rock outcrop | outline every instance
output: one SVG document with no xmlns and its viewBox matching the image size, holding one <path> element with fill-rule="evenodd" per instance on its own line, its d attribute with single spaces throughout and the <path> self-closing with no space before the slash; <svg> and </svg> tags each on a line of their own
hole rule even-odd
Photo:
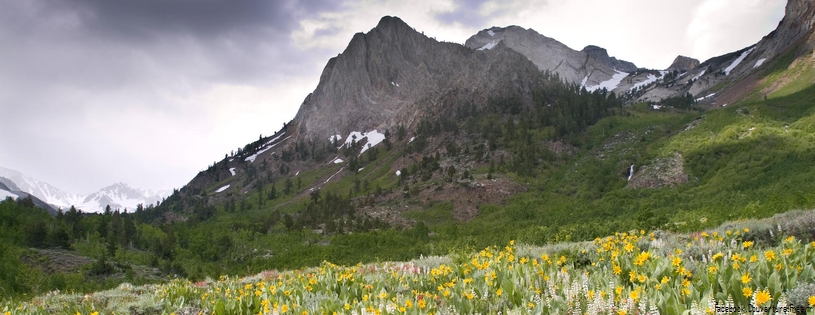
<svg viewBox="0 0 815 315">
<path fill-rule="evenodd" d="M 584 47 L 582 51 L 589 56 L 599 61 L 607 66 L 619 71 L 626 72 L 633 72 L 637 70 L 637 66 L 633 63 L 615 58 L 609 56 L 607 50 L 604 48 L 592 45 L 587 45 L 589 46 Z"/>
<path fill-rule="evenodd" d="M 675 59 L 672 63 L 666 70 L 668 71 L 672 71 L 676 70 L 681 72 L 685 72 L 695 68 L 699 66 L 700 62 L 699 60 L 685 56 L 679 55 Z"/>
<path fill-rule="evenodd" d="M 669 187 L 688 182 L 688 175 L 684 172 L 682 156 L 677 152 L 671 156 L 667 157 L 658 158 L 633 173 L 626 187 L 630 189 L 646 188 L 657 189 L 655 188 Z"/>
</svg>

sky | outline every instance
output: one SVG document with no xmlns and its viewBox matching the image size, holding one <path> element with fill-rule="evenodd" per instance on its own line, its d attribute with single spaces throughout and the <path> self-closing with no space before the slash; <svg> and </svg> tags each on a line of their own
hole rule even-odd
<svg viewBox="0 0 815 315">
<path fill-rule="evenodd" d="M 237 148 L 276 131 L 293 118 L 305 97 L 313 90 L 328 59 L 342 52 L 354 34 L 371 30 L 385 14 L 399 17 L 417 30 L 440 41 L 463 43 L 470 36 L 488 27 L 515 25 L 532 29 L 578 50 L 590 44 L 606 48 L 609 54 L 647 68 L 665 69 L 678 54 L 703 60 L 752 45 L 773 30 L 784 15 L 785 0 L 496 0 L 352 0 L 344 1 L 322 0 L 150 0 L 128 1 L 90 0 L 0 0 L 0 166 L 17 170 L 72 193 L 89 194 L 118 181 L 147 189 L 181 188 L 199 172 Z"/>
</svg>

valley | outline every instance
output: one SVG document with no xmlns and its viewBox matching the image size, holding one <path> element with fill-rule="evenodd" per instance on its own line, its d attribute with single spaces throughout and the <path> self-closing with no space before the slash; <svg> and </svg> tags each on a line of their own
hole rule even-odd
<svg viewBox="0 0 815 315">
<path fill-rule="evenodd" d="M 29 198 L 7 199 L 0 203 L 0 310 L 5 313 L 255 314 L 260 313 L 452 314 L 473 313 L 556 314 L 567 312 L 602 314 L 702 314 L 718 307 L 784 306 L 815 307 L 815 271 L 813 267 L 815 188 L 815 68 L 811 2 L 793 0 L 777 30 L 755 45 L 701 62 L 680 55 L 667 70 L 644 69 L 610 56 L 605 49 L 590 45 L 579 52 L 532 30 L 515 26 L 482 30 L 461 45 L 428 38 L 396 17 L 384 16 L 371 31 L 354 35 L 345 51 L 328 61 L 315 91 L 307 96 L 293 120 L 207 166 L 184 186 L 154 203 L 90 214 L 71 207 L 50 215 Z"/>
</svg>

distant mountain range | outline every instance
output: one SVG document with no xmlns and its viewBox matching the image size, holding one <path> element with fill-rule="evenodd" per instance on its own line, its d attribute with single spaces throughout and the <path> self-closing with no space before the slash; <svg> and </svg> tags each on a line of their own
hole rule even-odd
<svg viewBox="0 0 815 315">
<path fill-rule="evenodd" d="M 146 205 L 158 203 L 171 194 L 173 190 L 153 190 L 137 188 L 124 183 L 115 183 L 89 195 L 74 194 L 70 193 L 15 170 L 0 167 L 0 198 L 13 197 L 11 198 L 25 197 L 29 194 L 55 209 L 61 209 L 66 210 L 73 206 L 84 212 L 103 212 L 108 205 L 114 210 L 118 209 L 122 211 L 134 211 L 139 204 Z"/>
</svg>

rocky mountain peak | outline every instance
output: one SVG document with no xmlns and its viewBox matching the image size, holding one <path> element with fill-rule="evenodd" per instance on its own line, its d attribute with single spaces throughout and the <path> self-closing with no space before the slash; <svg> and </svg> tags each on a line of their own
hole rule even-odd
<svg viewBox="0 0 815 315">
<path fill-rule="evenodd" d="M 486 101 L 491 93 L 504 93 L 495 90 L 498 84 L 512 84 L 511 91 L 517 91 L 516 84 L 525 84 L 523 80 L 504 80 L 508 76 L 521 77 L 535 67 L 523 56 L 500 45 L 488 52 L 478 52 L 457 44 L 439 42 L 416 31 L 398 18 L 385 16 L 381 19 L 376 27 L 365 33 L 355 34 L 345 51 L 329 61 L 324 69 L 317 87 L 303 102 L 293 122 L 295 140 L 312 139 L 328 139 L 336 134 L 344 138 L 352 132 L 384 131 L 400 124 L 410 128 L 423 117 L 432 114 L 445 106 L 439 99 L 451 93 L 464 93 L 470 99 Z"/>
<path fill-rule="evenodd" d="M 679 55 L 675 59 L 672 63 L 666 70 L 669 71 L 677 70 L 682 72 L 690 70 L 699 66 L 700 62 L 699 60 L 685 56 Z"/>
<path fill-rule="evenodd" d="M 616 70 L 624 72 L 632 72 L 637 70 L 637 66 L 630 62 L 618 59 L 614 57 L 610 57 L 606 49 L 598 46 L 593 45 L 589 45 L 583 48 L 582 52 L 606 65 Z"/>
</svg>

